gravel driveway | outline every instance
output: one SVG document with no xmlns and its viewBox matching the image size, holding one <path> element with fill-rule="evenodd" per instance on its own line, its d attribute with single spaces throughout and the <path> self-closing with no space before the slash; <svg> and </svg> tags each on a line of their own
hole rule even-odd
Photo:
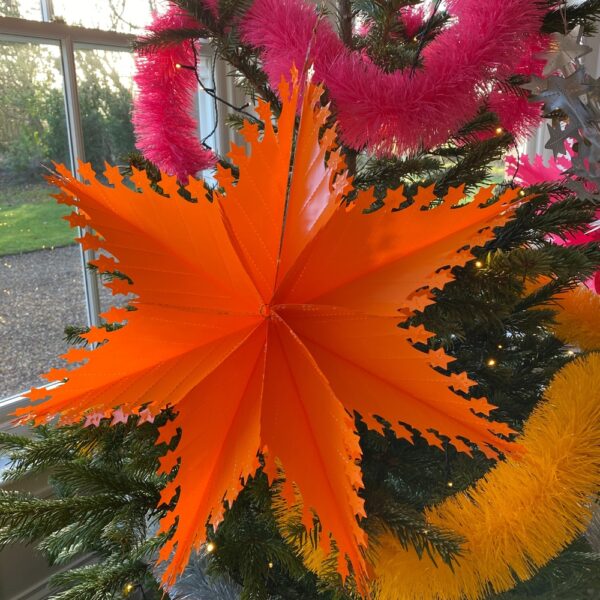
<svg viewBox="0 0 600 600">
<path fill-rule="evenodd" d="M 16 255 L 0 256 L 0 399 L 25 391 L 35 384 L 45 383 L 39 376 L 53 366 L 64 364 L 57 356 L 65 352 L 68 346 L 64 340 L 64 329 L 66 325 L 86 325 L 83 278 L 79 250 L 76 245 Z M 109 294 L 103 289 L 102 299 L 103 307 L 107 306 Z"/>
</svg>

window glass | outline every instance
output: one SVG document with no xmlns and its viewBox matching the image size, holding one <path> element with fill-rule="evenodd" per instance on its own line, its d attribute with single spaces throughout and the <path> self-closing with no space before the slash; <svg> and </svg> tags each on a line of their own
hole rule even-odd
<svg viewBox="0 0 600 600">
<path fill-rule="evenodd" d="M 46 185 L 43 178 L 52 161 L 65 162 L 70 168 L 63 87 L 59 46 L 50 44 L 4 42 L 0 39 L 0 398 L 20 393 L 32 386 L 45 383 L 37 376 L 62 362 L 55 358 L 66 350 L 67 344 L 63 339 L 65 325 L 85 323 L 85 308 L 81 263 L 78 249 L 73 243 L 73 231 L 61 217 L 71 212 L 66 206 L 58 204 L 48 195 L 56 190 Z"/>
<path fill-rule="evenodd" d="M 40 0 L 0 0 L 0 16 L 7 17 L 15 17 L 33 20 L 42 20 L 41 5 Z"/>
<path fill-rule="evenodd" d="M 75 48 L 75 60 L 77 76 L 79 100 L 83 132 L 85 157 L 97 171 L 103 171 L 105 161 L 112 164 L 126 165 L 128 156 L 135 148 L 135 141 L 131 119 L 134 85 L 133 81 L 134 69 L 134 60 L 131 51 L 108 50 L 79 45 Z"/>
<path fill-rule="evenodd" d="M 207 146 L 216 151 L 220 150 L 218 143 L 218 123 L 217 118 L 221 119 L 225 118 L 223 114 L 218 114 L 224 112 L 223 107 L 219 108 L 218 102 L 211 96 L 200 86 L 198 91 L 197 106 L 199 129 L 199 136 Z M 205 54 L 200 54 L 198 62 L 198 75 L 205 89 L 215 89 L 216 86 L 213 62 L 210 57 Z M 211 176 L 209 172 L 205 172 L 203 175 L 210 178 Z"/>
<path fill-rule="evenodd" d="M 132 53 L 128 51 L 108 50 L 79 45 L 75 48 L 75 60 L 77 75 L 79 100 L 82 123 L 85 158 L 97 172 L 101 181 L 106 162 L 123 167 L 128 165 L 128 155 L 135 150 L 135 141 L 131 117 L 133 97 L 135 89 L 133 81 L 134 69 L 134 61 Z M 100 292 L 101 309 L 106 310 L 113 304 L 120 305 L 127 299 L 121 295 L 112 298 L 109 290 L 101 285 Z"/>
<path fill-rule="evenodd" d="M 83 2 L 79 0 L 53 0 L 53 7 L 55 19 L 60 19 L 71 25 L 79 25 L 84 27 L 130 33 L 136 33 L 142 31 L 151 19 L 152 12 L 158 10 L 164 10 L 166 3 L 162 0 L 87 0 Z"/>
</svg>

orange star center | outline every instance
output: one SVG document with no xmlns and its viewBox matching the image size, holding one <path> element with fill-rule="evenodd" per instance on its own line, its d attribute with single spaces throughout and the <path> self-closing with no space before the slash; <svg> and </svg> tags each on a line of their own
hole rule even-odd
<svg viewBox="0 0 600 600">
<path fill-rule="evenodd" d="M 272 308 L 270 304 L 262 304 L 259 309 L 259 314 L 265 318 L 266 319 L 270 319 L 272 315 Z"/>
</svg>

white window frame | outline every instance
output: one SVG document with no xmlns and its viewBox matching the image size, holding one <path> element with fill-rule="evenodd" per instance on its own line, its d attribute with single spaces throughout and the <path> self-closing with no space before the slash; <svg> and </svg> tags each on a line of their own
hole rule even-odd
<svg viewBox="0 0 600 600">
<path fill-rule="evenodd" d="M 79 106 L 74 49 L 77 43 L 123 51 L 129 51 L 135 36 L 128 34 L 88 29 L 51 21 L 53 16 L 51 0 L 41 0 L 44 21 L 35 21 L 6 17 L 0 18 L 0 41 L 17 41 L 21 42 L 34 41 L 39 43 L 48 42 L 58 44 L 60 49 L 70 159 L 78 177 L 78 161 L 85 161 L 84 145 L 81 116 Z M 84 278 L 85 300 L 88 326 L 99 326 L 100 303 L 97 276 L 86 267 L 87 263 L 94 259 L 94 252 L 81 249 L 81 260 Z"/>
<path fill-rule="evenodd" d="M 132 34 L 94 29 L 70 25 L 60 21 L 53 21 L 54 14 L 51 0 L 40 0 L 42 21 L 8 17 L 0 17 L 0 42 L 22 42 L 49 43 L 59 46 L 61 59 L 68 139 L 69 154 L 76 176 L 80 177 L 78 170 L 78 161 L 85 162 L 84 143 L 76 76 L 75 53 L 76 46 L 86 46 L 98 49 L 122 51 L 130 51 L 136 36 Z M 89 250 L 85 251 L 80 246 L 80 255 L 84 285 L 87 325 L 97 327 L 100 323 L 99 315 L 101 311 L 98 280 L 96 274 L 87 268 L 87 263 L 95 258 L 94 252 Z M 0 398 L 0 429 L 11 420 L 10 416 L 16 408 L 28 404 L 29 400 L 23 397 L 22 392 L 7 398 Z M 215 118 L 212 99 L 199 96 L 197 103 L 199 122 L 210 128 Z M 220 152 L 229 145 L 230 135 L 222 120 L 218 129 L 206 142 Z M 218 63 L 215 70 L 214 86 L 225 91 L 226 97 L 232 93 L 230 89 L 231 83 L 226 75 L 224 65 Z M 208 44 L 201 44 L 201 68 L 212 58 L 212 50 Z M 199 69 L 199 74 L 205 83 L 210 75 L 205 67 Z M 46 387 L 55 387 L 59 382 L 52 382 Z M 83 231 L 79 228 L 79 236 L 83 235 Z"/>
</svg>

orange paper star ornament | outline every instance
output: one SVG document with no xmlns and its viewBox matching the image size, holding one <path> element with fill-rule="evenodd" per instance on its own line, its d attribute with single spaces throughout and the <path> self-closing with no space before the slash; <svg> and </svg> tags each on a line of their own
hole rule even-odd
<svg viewBox="0 0 600 600">
<path fill-rule="evenodd" d="M 92 265 L 96 266 L 99 272 L 111 272 L 118 271 L 119 267 L 118 263 L 112 258 L 106 256 L 106 255 L 102 255 L 92 261 L 90 261 Z"/>
<path fill-rule="evenodd" d="M 70 227 L 85 227 L 88 225 L 89 221 L 85 215 L 81 213 L 73 212 L 68 215 L 61 217 L 69 223 Z"/>
<path fill-rule="evenodd" d="M 118 308 L 113 306 L 109 310 L 105 312 L 100 315 L 106 322 L 111 324 L 118 323 L 122 322 L 128 318 L 130 311 L 124 308 Z"/>
<path fill-rule="evenodd" d="M 177 507 L 164 518 L 160 530 L 177 529 L 160 554 L 169 563 L 164 580 L 171 581 L 185 568 L 191 549 L 205 541 L 206 523 L 218 524 L 226 503 L 231 503 L 259 465 L 257 454 L 262 453 L 270 479 L 285 471 L 287 498 L 294 482 L 302 497 L 307 525 L 312 523 L 314 510 L 321 522 L 321 543 L 326 550 L 333 536 L 340 552 L 339 571 L 345 575 L 350 563 L 358 579 L 365 577 L 365 535 L 357 520 L 365 514 L 361 498 L 360 450 L 352 416 L 356 410 L 371 427 L 382 428 L 374 416 L 381 415 L 400 437 L 411 437 L 411 428 L 421 431 L 429 442 L 441 446 L 442 436 L 467 453 L 466 439 L 492 454 L 510 449 L 510 444 L 497 435 L 508 430 L 475 414 L 469 401 L 451 391 L 471 385 L 466 375 L 447 377 L 429 365 L 447 365 L 445 354 L 420 352 L 412 344 L 426 342 L 433 335 L 422 327 L 399 329 L 400 306 L 420 307 L 429 303 L 428 281 L 437 283 L 436 270 L 463 264 L 471 257 L 464 249 L 472 238 L 491 239 L 494 227 L 507 221 L 516 191 L 505 192 L 496 203 L 482 208 L 477 201 L 458 208 L 463 191 L 454 189 L 452 198 L 429 211 L 434 189 L 422 189 L 410 207 L 393 213 L 386 208 L 364 215 L 374 199 L 373 190 L 361 191 L 349 207 L 341 200 L 351 185 L 331 130 L 322 131 L 330 111 L 319 104 L 321 89 L 309 85 L 302 95 L 299 130 L 294 138 L 299 91 L 282 83 L 282 111 L 275 131 L 268 104 L 257 106 L 264 128 L 246 122 L 242 132 L 251 150 L 235 147 L 231 155 L 240 170 L 238 178 L 219 168 L 212 202 L 205 201 L 203 184 L 192 179 L 186 189 L 198 202 L 188 202 L 178 195 L 175 182 L 160 183 L 168 198 L 152 190 L 143 172 L 134 172 L 136 191 L 126 186 L 112 170 L 112 186 L 101 185 L 87 165 L 82 171 L 90 183 L 79 182 L 62 166 L 53 181 L 85 215 L 99 236 L 92 240 L 118 259 L 118 269 L 130 278 L 137 310 L 127 313 L 127 325 L 115 331 L 93 330 L 85 336 L 89 342 L 109 341 L 86 355 L 86 365 L 68 372 L 69 382 L 49 392 L 52 399 L 23 411 L 40 420 L 57 413 L 66 420 L 120 409 L 124 414 L 144 412 L 144 420 L 169 405 L 178 415 L 161 430 L 160 441 L 169 441 L 179 427 L 183 432 L 177 449 L 162 460 L 162 471 L 169 471 L 181 460 L 176 477 L 163 491 L 163 500 L 170 501 L 179 487 Z M 405 201 L 402 190 L 391 191 L 385 203 L 391 208 Z"/>
<path fill-rule="evenodd" d="M 72 347 L 65 353 L 59 357 L 62 358 L 68 363 L 73 363 L 80 362 L 87 359 L 89 356 L 89 350 L 85 348 L 80 348 Z"/>
</svg>

